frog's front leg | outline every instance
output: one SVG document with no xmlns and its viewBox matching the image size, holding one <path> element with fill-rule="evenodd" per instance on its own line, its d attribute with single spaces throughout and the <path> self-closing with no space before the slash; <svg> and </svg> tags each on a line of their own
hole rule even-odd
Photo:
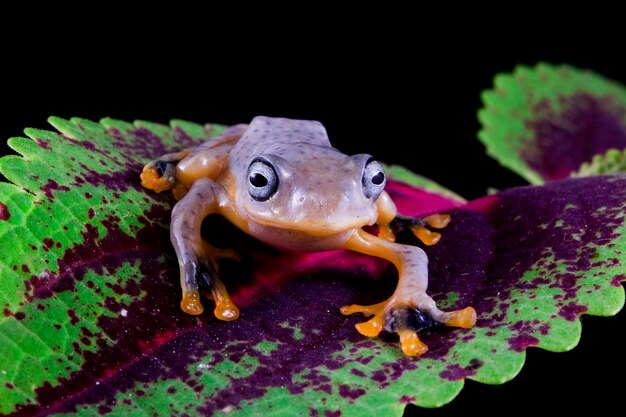
<svg viewBox="0 0 626 417">
<path fill-rule="evenodd" d="M 398 333 L 403 351 L 406 355 L 412 356 L 421 355 L 427 351 L 427 346 L 419 340 L 417 333 L 424 329 L 437 325 L 471 328 L 476 323 L 476 311 L 471 307 L 451 312 L 444 312 L 438 309 L 433 299 L 426 293 L 428 282 L 428 260 L 424 251 L 419 247 L 395 243 L 369 234 L 362 230 L 356 230 L 346 243 L 344 248 L 387 259 L 392 262 L 398 270 L 399 278 L 397 287 L 393 294 L 387 301 L 371 306 L 350 305 L 342 307 L 341 312 L 345 314 L 362 313 L 367 316 L 374 315 L 369 321 L 356 325 L 357 329 L 361 334 L 372 337 L 376 336 L 383 330 Z"/>
<path fill-rule="evenodd" d="M 159 159 L 151 161 L 145 165 L 140 175 L 142 187 L 158 192 L 166 191 L 173 188 L 176 182 L 176 164 L 188 156 L 192 149 L 188 149 L 182 151 L 163 155 Z"/>
<path fill-rule="evenodd" d="M 219 135 L 195 147 L 178 152 L 163 155 L 145 165 L 140 175 L 142 186 L 157 192 L 172 190 L 176 199 L 180 200 L 187 192 L 196 179 L 203 178 L 215 178 L 219 173 L 233 146 L 241 137 L 247 129 L 247 125 L 241 124 L 227 128 Z"/>
<path fill-rule="evenodd" d="M 181 307 L 187 314 L 198 315 L 202 313 L 204 309 L 200 300 L 200 288 L 208 290 L 208 296 L 214 300 L 215 304 L 214 314 L 218 319 L 230 321 L 236 319 L 239 315 L 239 311 L 230 298 L 218 275 L 216 257 L 233 257 L 228 251 L 221 251 L 207 244 L 201 237 L 201 226 L 205 217 L 217 211 L 218 202 L 217 198 L 220 188 L 211 180 L 204 178 L 195 181 L 186 195 L 174 206 L 170 228 L 170 237 L 178 258 L 180 270 L 182 293 Z"/>
</svg>

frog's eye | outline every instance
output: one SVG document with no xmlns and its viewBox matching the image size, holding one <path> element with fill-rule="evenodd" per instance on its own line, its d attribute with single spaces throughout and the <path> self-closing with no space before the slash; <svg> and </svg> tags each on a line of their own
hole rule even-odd
<svg viewBox="0 0 626 417">
<path fill-rule="evenodd" d="M 381 164 L 370 157 L 367 160 L 363 171 L 362 182 L 365 196 L 375 201 L 380 195 L 384 189 L 386 181 L 385 173 Z"/>
<path fill-rule="evenodd" d="M 278 176 L 274 167 L 267 159 L 258 158 L 253 160 L 248 169 L 247 175 L 248 189 L 250 196 L 257 201 L 266 201 L 277 191 L 279 183 Z"/>
</svg>

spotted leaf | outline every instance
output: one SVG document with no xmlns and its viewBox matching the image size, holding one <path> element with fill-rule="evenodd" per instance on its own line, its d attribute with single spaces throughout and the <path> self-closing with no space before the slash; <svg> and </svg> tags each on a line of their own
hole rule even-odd
<svg viewBox="0 0 626 417">
<path fill-rule="evenodd" d="M 580 338 L 580 314 L 613 315 L 623 307 L 625 232 L 626 177 L 620 175 L 567 179 L 540 186 L 517 187 L 469 203 L 405 171 L 388 181 L 388 191 L 403 214 L 419 216 L 437 211 L 450 213 L 452 219 L 438 245 L 425 248 L 429 256 L 430 292 L 442 308 L 476 307 L 479 319 L 476 327 L 466 330 L 443 328 L 422 335 L 430 350 L 420 358 L 404 357 L 393 334 L 374 339 L 363 338 L 353 327 L 364 318 L 340 315 L 341 304 L 377 302 L 391 295 L 397 275 L 385 261 L 343 251 L 288 256 L 258 243 L 218 219 L 208 219 L 204 228 L 243 254 L 242 263 L 224 262 L 221 273 L 242 313 L 236 322 L 219 322 L 207 314 L 194 318 L 179 310 L 178 267 L 167 235 L 172 198 L 141 189 L 137 175 L 147 160 L 207 138 L 223 127 L 174 121 L 171 127 L 148 123 L 50 119 L 60 133 L 28 130 L 29 139 L 12 139 L 9 144 L 22 155 L 0 158 L 0 170 L 12 183 L 0 183 L 0 284 L 4 313 L 0 320 L 0 413 L 11 415 L 268 415 L 401 415 L 407 403 L 434 408 L 450 401 L 461 391 L 465 378 L 496 385 L 512 379 L 523 365 L 526 350 L 530 345 L 561 352 L 573 348 Z"/>
<path fill-rule="evenodd" d="M 557 66 L 540 64 L 533 68 L 518 66 L 512 74 L 501 74 L 495 77 L 493 89 L 483 93 L 482 98 L 484 105 L 478 115 L 483 128 L 479 133 L 479 139 L 485 144 L 488 153 L 506 167 L 512 170 L 533 184 L 564 178 L 579 170 L 582 164 L 590 162 L 595 155 L 604 154 L 611 149 L 626 150 L 626 88 L 593 72 L 580 70 L 567 65 Z"/>
<path fill-rule="evenodd" d="M 597 155 L 592 158 L 591 162 L 583 163 L 577 172 L 572 173 L 572 176 L 577 177 L 595 175 L 602 175 L 615 173 L 626 172 L 626 148 L 620 151 L 616 149 L 610 149 L 604 154 Z"/>
</svg>

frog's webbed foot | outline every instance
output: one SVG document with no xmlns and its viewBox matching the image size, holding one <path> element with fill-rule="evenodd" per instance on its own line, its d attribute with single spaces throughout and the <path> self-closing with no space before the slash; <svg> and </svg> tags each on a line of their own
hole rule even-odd
<svg viewBox="0 0 626 417">
<path fill-rule="evenodd" d="M 442 326 L 469 328 L 473 327 L 476 321 L 476 312 L 472 307 L 450 312 L 443 312 L 436 308 L 432 299 L 425 294 L 420 297 L 415 297 L 411 300 L 400 301 L 397 297 L 391 297 L 388 301 L 369 306 L 353 305 L 341 307 L 341 314 L 348 315 L 362 312 L 366 317 L 374 315 L 370 320 L 356 325 L 357 330 L 365 336 L 374 337 L 384 330 L 391 333 L 398 333 L 403 353 L 409 356 L 418 356 L 423 354 L 429 349 L 418 337 L 419 332 L 435 327 Z"/>
<path fill-rule="evenodd" d="M 396 216 L 388 226 L 389 230 L 385 230 L 382 237 L 391 240 L 386 236 L 398 236 L 409 231 L 416 237 L 426 245 L 430 246 L 438 243 L 441 238 L 441 234 L 430 229 L 441 229 L 446 227 L 450 221 L 450 216 L 446 214 L 434 214 L 423 218 L 417 218 L 401 215 Z"/>
<path fill-rule="evenodd" d="M 176 179 L 176 165 L 188 155 L 190 151 L 188 150 L 184 150 L 179 152 L 171 153 L 163 155 L 157 159 L 149 162 L 144 167 L 140 176 L 142 186 L 155 191 L 160 192 L 172 189 L 177 184 Z"/>
<path fill-rule="evenodd" d="M 176 163 L 179 161 L 169 161 L 161 159 L 152 161 L 145 165 L 140 176 L 142 186 L 149 189 L 159 192 L 166 191 L 172 189 L 176 183 Z"/>
<path fill-rule="evenodd" d="M 377 336 L 382 330 L 399 334 L 402 350 L 407 356 L 419 356 L 429 349 L 418 337 L 419 332 L 435 326 L 447 326 L 469 328 L 473 327 L 476 321 L 476 311 L 470 307 L 457 311 L 445 312 L 438 309 L 434 300 L 426 293 L 428 284 L 428 259 L 424 250 L 416 246 L 399 244 L 374 236 L 364 231 L 357 230 L 346 243 L 345 248 L 380 257 L 393 263 L 399 273 L 397 286 L 393 294 L 387 301 L 370 306 L 353 305 L 341 307 L 341 313 L 346 314 L 362 313 L 366 316 L 373 316 L 370 320 L 356 325 L 357 330 L 363 335 L 372 337 Z M 446 226 L 448 218 L 437 215 L 423 220 L 423 225 Z M 412 220 L 408 227 L 413 225 Z"/>
<path fill-rule="evenodd" d="M 220 320 L 229 321 L 236 320 L 239 316 L 239 310 L 230 297 L 222 281 L 219 279 L 218 268 L 216 257 L 220 258 L 224 257 L 239 260 L 238 255 L 234 252 L 216 248 L 204 242 L 203 247 L 203 251 L 208 251 L 212 254 L 201 253 L 198 257 L 187 264 L 183 270 L 183 296 L 180 304 L 183 311 L 189 314 L 196 315 L 202 314 L 204 310 L 200 297 L 200 291 L 208 298 L 213 300 L 215 303 L 214 315 Z"/>
</svg>

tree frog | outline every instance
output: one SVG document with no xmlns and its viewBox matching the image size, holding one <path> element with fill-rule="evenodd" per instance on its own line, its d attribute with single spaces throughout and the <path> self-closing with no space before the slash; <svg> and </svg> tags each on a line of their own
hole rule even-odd
<svg viewBox="0 0 626 417">
<path fill-rule="evenodd" d="M 244 232 L 274 247 L 292 250 L 314 251 L 345 249 L 387 259 L 397 268 L 399 277 L 396 289 L 388 300 L 370 306 L 352 305 L 341 307 L 343 315 L 361 313 L 372 318 L 355 326 L 364 336 L 375 337 L 383 330 L 398 333 L 403 354 L 416 357 L 429 349 L 418 337 L 418 332 L 435 324 L 468 328 L 475 324 L 476 312 L 472 307 L 450 312 L 442 312 L 427 293 L 428 276 L 427 255 L 419 246 L 395 243 L 395 236 L 401 228 L 409 228 L 426 244 L 434 244 L 441 235 L 428 229 L 445 227 L 449 219 L 448 215 L 433 215 L 421 220 L 399 215 L 395 205 L 385 190 L 386 177 L 382 165 L 367 154 L 346 155 L 331 146 L 326 130 L 320 122 L 258 116 L 247 125 L 232 126 L 218 136 L 193 148 L 165 155 L 145 165 L 141 174 L 142 186 L 157 192 L 171 190 L 178 201 L 172 210 L 170 236 L 179 262 L 182 293 L 181 309 L 194 316 L 203 313 L 200 290 L 207 290 L 205 294 L 215 302 L 215 317 L 226 321 L 238 319 L 239 313 L 218 275 L 216 260 L 225 257 L 237 258 L 235 253 L 212 246 L 202 238 L 200 231 L 203 219 L 210 214 L 219 214 Z M 362 228 L 369 225 L 377 225 L 377 237 Z"/>
</svg>

